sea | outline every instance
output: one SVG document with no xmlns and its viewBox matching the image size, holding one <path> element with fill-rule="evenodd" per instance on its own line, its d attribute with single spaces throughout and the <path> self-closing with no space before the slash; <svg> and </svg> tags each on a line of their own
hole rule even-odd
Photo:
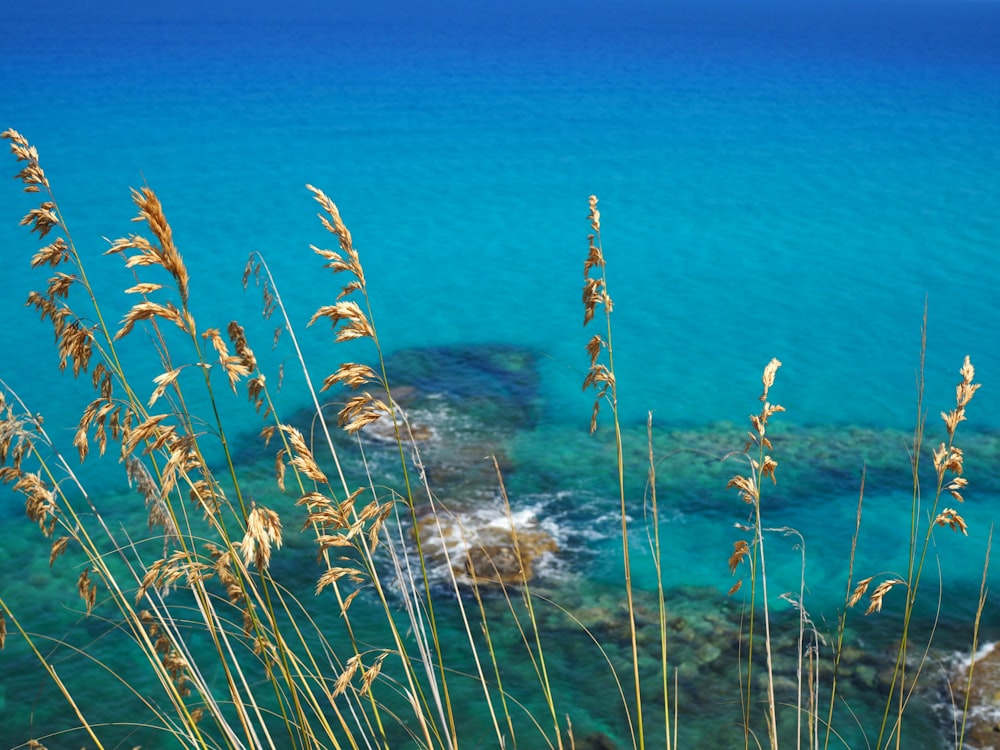
<svg viewBox="0 0 1000 750">
<path fill-rule="evenodd" d="M 948 690 L 956 665 L 971 654 L 981 585 L 997 589 L 999 566 L 983 567 L 1000 504 L 1000 7 L 996 0 L 620 0 L 520 0 L 482 4 L 445 0 L 159 2 L 40 0 L 4 4 L 0 26 L 0 129 L 15 128 L 34 145 L 109 324 L 115 326 L 134 300 L 122 292 L 140 281 L 170 281 L 105 253 L 113 240 L 147 228 L 136 223 L 130 188 L 151 187 L 159 197 L 191 278 L 191 309 L 201 331 L 239 320 L 268 374 L 280 413 L 307 426 L 311 400 L 288 332 L 273 343 L 278 318 L 263 319 L 260 288 L 242 282 L 251 253 L 266 262 L 315 383 L 346 362 L 373 357 L 371 342 L 335 343 L 327 321 L 306 326 L 316 308 L 334 303 L 344 283 L 310 248 L 335 248 L 307 185 L 322 189 L 337 205 L 358 250 L 389 378 L 422 431 L 433 492 L 477 529 L 504 523 L 498 480 L 486 456 L 498 456 L 514 522 L 539 543 L 533 571 L 560 719 L 571 718 L 577 748 L 633 747 L 629 657 L 612 403 L 603 400 L 595 434 L 588 429 L 596 392 L 581 388 L 591 363 L 585 345 L 595 333 L 610 339 L 624 447 L 625 497 L 645 670 L 655 650 L 656 527 L 674 649 L 667 649 L 683 747 L 741 747 L 738 632 L 747 601 L 727 563 L 750 511 L 727 481 L 748 471 L 743 452 L 768 361 L 782 362 L 767 398 L 785 408 L 768 423 L 777 481 L 762 488 L 770 606 L 777 628 L 815 627 L 825 702 L 837 627 L 850 582 L 906 576 L 912 510 L 926 529 L 935 491 L 929 450 L 947 437 L 939 413 L 952 410 L 966 355 L 981 385 L 955 435 L 965 454 L 963 504 L 946 494 L 969 528 L 937 527 L 925 567 L 914 632 L 935 634 L 906 722 L 905 748 L 956 747 Z M 24 516 L 23 497 L 5 489 L 0 499 L 0 598 L 67 682 L 105 747 L 180 748 L 144 704 L 164 702 L 138 661 L 122 653 L 112 610 L 84 619 L 75 584 L 83 564 L 70 554 L 50 567 L 48 543 Z M 50 325 L 23 302 L 53 271 L 29 268 L 39 240 L 18 222 L 39 200 L 10 178 L 0 181 L 0 299 L 4 344 L 0 379 L 37 414 L 100 510 L 124 529 L 145 519 L 145 509 L 114 460 L 78 463 L 71 440 L 91 386 L 61 371 Z M 8 615 L 6 648 L 0 654 L 0 747 L 95 747 Z M 876 747 L 903 598 L 896 589 L 878 614 L 851 609 L 844 640 L 855 666 L 844 668 L 833 747 Z M 260 445 L 261 415 L 220 381 L 228 434 L 259 501 L 282 512 L 289 536 L 300 527 L 299 509 L 272 484 L 274 456 Z M 611 315 L 582 325 L 589 196 L 597 195 Z M 519 638 L 498 637 L 502 662 L 524 670 L 507 683 L 520 704 L 546 714 Z M 464 701 L 459 739 L 464 747 L 499 746 L 482 704 Z M 163 370 L 150 340 L 136 332 L 126 350 L 139 391 Z M 276 555 L 310 587 L 311 548 L 291 542 Z M 979 646 L 1000 639 L 1000 607 L 989 597 L 982 611 Z M 795 638 L 779 635 L 779 684 L 795 681 Z M 507 746 L 551 748 L 554 734 L 528 723 Z M 910 477 L 914 428 L 927 420 L 918 494 Z M 664 726 L 663 697 L 652 690 L 646 728 Z M 794 734 L 794 708 L 783 707 L 782 730 Z M 0 166 L 12 178 L 21 168 L 9 154 Z M 383 471 L 373 436 L 370 467 Z"/>
</svg>

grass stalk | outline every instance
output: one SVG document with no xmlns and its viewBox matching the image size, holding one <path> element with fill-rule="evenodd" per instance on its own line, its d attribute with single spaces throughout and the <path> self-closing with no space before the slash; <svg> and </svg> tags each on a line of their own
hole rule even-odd
<svg viewBox="0 0 1000 750">
<path fill-rule="evenodd" d="M 640 750 L 645 747 L 642 690 L 639 669 L 639 659 L 630 550 L 622 434 L 619 412 L 612 340 L 611 314 L 614 306 L 607 287 L 606 265 L 601 237 L 600 212 L 597 208 L 598 199 L 592 195 L 589 200 L 590 211 L 588 217 L 593 233 L 588 236 L 588 256 L 585 262 L 583 300 L 585 311 L 584 325 L 588 324 L 594 316 L 597 305 L 603 305 L 605 321 L 604 337 L 597 333 L 586 346 L 591 360 L 590 368 L 583 384 L 584 390 L 593 387 L 597 392 L 591 419 L 591 432 L 595 432 L 601 400 L 607 400 L 611 409 L 614 429 L 623 561 L 623 577 L 630 632 L 636 725 L 633 735 Z M 598 361 L 603 351 L 607 364 Z M 591 269 L 596 269 L 596 276 L 591 275 Z"/>
<path fill-rule="evenodd" d="M 836 644 L 833 651 L 834 660 L 830 685 L 830 692 L 826 715 L 823 748 L 825 750 L 829 747 L 833 726 L 833 716 L 838 694 L 838 681 L 843 653 L 848 609 L 853 585 L 854 567 L 856 558 L 858 539 L 860 534 L 866 475 L 864 468 L 861 475 L 859 494 L 855 519 L 855 527 L 852 536 L 850 552 L 848 556 L 848 569 L 846 579 L 846 588 L 844 598 L 844 606 L 839 613 L 836 634 Z"/>
<path fill-rule="evenodd" d="M 993 525 L 991 525 L 987 540 L 982 577 L 973 626 L 972 642 L 970 649 L 969 665 L 961 716 L 961 726 L 956 743 L 957 748 L 965 748 L 965 738 L 973 691 L 973 680 L 980 640 L 982 617 L 987 599 L 987 583 L 992 544 L 993 530 Z"/>
<path fill-rule="evenodd" d="M 672 716 L 668 653 L 667 632 L 668 628 L 663 568 L 663 554 L 660 535 L 660 519 L 656 485 L 656 465 L 653 446 L 653 425 L 652 412 L 648 412 L 647 419 L 648 480 L 651 519 L 648 524 L 652 528 L 651 551 L 656 574 L 657 600 L 660 643 L 660 664 L 663 694 L 664 724 L 664 745 L 667 750 L 673 750 L 676 744 L 671 725 L 672 717 L 674 720 L 673 732 L 676 733 L 676 715 Z M 674 694 L 675 702 L 678 697 Z"/>
</svg>

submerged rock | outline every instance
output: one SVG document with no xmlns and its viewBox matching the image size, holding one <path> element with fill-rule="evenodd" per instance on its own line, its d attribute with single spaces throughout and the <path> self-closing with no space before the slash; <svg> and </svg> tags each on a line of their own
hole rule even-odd
<svg viewBox="0 0 1000 750">
<path fill-rule="evenodd" d="M 525 571 L 526 566 L 525 561 L 513 544 L 489 544 L 474 547 L 467 551 L 465 565 L 466 573 L 478 583 L 492 583 L 515 584 L 523 583 L 530 574 Z"/>
<path fill-rule="evenodd" d="M 435 437 L 436 432 L 431 425 L 411 419 L 406 411 L 398 404 L 402 402 L 394 389 L 391 395 L 395 403 L 394 413 L 383 412 L 381 417 L 363 427 L 360 432 L 363 437 L 382 443 L 395 445 L 397 440 L 420 442 L 427 441 Z"/>
<path fill-rule="evenodd" d="M 506 433 L 530 428 L 538 422 L 540 377 L 537 367 L 537 355 L 529 349 L 512 345 L 489 344 L 485 345 L 426 347 L 403 350 L 386 357 L 386 367 L 394 393 L 398 386 L 412 387 L 414 394 L 410 406 L 420 406 L 425 399 L 435 398 L 462 405 L 462 411 L 474 421 Z"/>
<path fill-rule="evenodd" d="M 620 746 L 603 732 L 595 732 L 584 736 L 574 743 L 575 750 L 616 750 Z"/>
<path fill-rule="evenodd" d="M 497 487 L 498 479 L 491 458 L 495 456 L 505 473 L 513 470 L 506 445 L 517 434 L 536 425 L 540 408 L 537 357 L 531 350 L 507 345 L 479 345 L 417 348 L 399 351 L 385 358 L 395 419 L 387 414 L 362 428 L 359 435 L 374 447 L 383 446 L 396 456 L 397 433 L 437 494 L 453 498 L 471 496 Z M 327 421 L 334 427 L 338 410 L 352 393 L 347 391 L 325 411 Z M 353 452 L 338 428 L 339 439 L 344 441 L 347 462 Z"/>
<path fill-rule="evenodd" d="M 963 664 L 951 682 L 951 691 L 955 697 L 955 705 L 961 707 L 968 698 L 968 709 L 965 739 L 966 746 L 979 750 L 1000 750 L 1000 649 L 996 648 L 996 644 L 989 644 L 976 655 L 973 667 L 971 685 L 968 676 L 969 663 Z"/>
<path fill-rule="evenodd" d="M 558 545 L 554 537 L 540 526 L 538 519 L 528 512 L 509 516 L 499 511 L 492 511 L 487 508 L 478 508 L 465 512 L 431 515 L 419 521 L 417 526 L 425 556 L 431 564 L 449 571 L 461 583 L 481 585 L 519 585 L 531 580 L 544 556 L 558 551 Z"/>
</svg>

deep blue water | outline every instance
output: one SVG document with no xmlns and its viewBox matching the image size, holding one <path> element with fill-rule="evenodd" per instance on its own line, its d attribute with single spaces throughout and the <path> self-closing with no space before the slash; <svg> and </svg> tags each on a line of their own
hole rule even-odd
<svg viewBox="0 0 1000 750">
<path fill-rule="evenodd" d="M 308 250 L 311 243 L 329 247 L 304 184 L 317 184 L 337 202 L 362 254 L 381 342 L 390 353 L 414 347 L 518 345 L 539 354 L 539 421 L 513 442 L 526 467 L 514 481 L 525 499 L 572 462 L 589 417 L 591 396 L 579 393 L 587 365 L 580 295 L 590 193 L 600 196 L 621 406 L 627 426 L 641 425 L 650 409 L 664 430 L 741 422 L 756 405 L 761 370 L 772 356 L 784 361 L 773 396 L 788 409 L 782 421 L 818 432 L 876 427 L 906 430 L 913 424 L 922 313 L 927 304 L 927 409 L 932 416 L 950 407 L 963 356 L 970 355 L 984 386 L 970 407 L 968 428 L 991 433 L 1000 428 L 1000 306 L 1000 4 L 992 2 L 860 3 L 512 3 L 471 14 L 463 3 L 218 3 L 208 10 L 191 1 L 146 6 L 106 0 L 86 6 L 48 1 L 5 10 L 0 39 L 0 128 L 16 127 L 34 143 L 97 287 L 109 296 L 134 282 L 104 252 L 106 240 L 136 230 L 127 188 L 147 183 L 158 192 L 190 272 L 198 324 L 222 327 L 233 317 L 257 328 L 259 352 L 268 350 L 270 325 L 256 322 L 260 299 L 239 289 L 244 260 L 253 249 L 265 254 L 320 378 L 344 358 L 322 327 L 303 329 L 314 308 L 332 301 L 340 287 Z M 32 203 L 12 180 L 0 183 L 0 288 L 5 326 L 4 377 L 67 443 L 87 391 L 57 374 L 49 330 L 20 302 L 45 276 L 27 267 L 36 242 L 16 223 Z M 849 535 L 864 450 L 846 450 L 842 481 L 792 486 L 788 508 L 801 514 L 805 533 L 833 528 L 841 548 Z M 984 532 L 997 514 L 996 456 L 988 451 L 970 469 L 969 518 L 978 552 L 957 565 L 962 582 L 976 581 Z M 728 588 L 725 541 L 714 561 L 681 534 L 678 564 L 707 585 Z M 538 506 L 571 527 L 591 523 L 548 500 Z M 673 487 L 674 494 L 732 500 L 722 487 Z M 828 491 L 848 512 L 817 516 L 814 500 Z M 679 512 L 677 523 L 724 529 L 725 511 L 706 520 Z M 288 410 L 306 405 L 293 379 L 280 398 Z M 909 512 L 885 501 L 877 511 L 891 521 Z M 256 416 L 234 416 L 236 432 L 256 429 Z M 814 557 L 824 579 L 840 558 Z M 2 522 L 21 530 L 16 505 Z M 7 556 L 28 555 L 19 537 Z M 874 543 L 870 561 L 879 565 L 885 551 Z M 876 497 L 899 499 L 894 485 Z M 111 302 L 112 319 L 127 308 Z"/>
</svg>

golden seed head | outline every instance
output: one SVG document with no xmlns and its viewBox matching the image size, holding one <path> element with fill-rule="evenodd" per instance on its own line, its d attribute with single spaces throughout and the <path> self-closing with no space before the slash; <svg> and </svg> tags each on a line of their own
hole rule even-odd
<svg viewBox="0 0 1000 750">
<path fill-rule="evenodd" d="M 963 535 L 968 536 L 967 525 L 963 517 L 953 508 L 944 508 L 942 512 L 935 518 L 934 523 L 940 526 L 947 526 L 956 531 L 961 531 Z"/>
<path fill-rule="evenodd" d="M 49 563 L 51 568 L 58 557 L 64 553 L 70 540 L 70 536 L 62 536 L 51 545 Z"/>
<path fill-rule="evenodd" d="M 900 579 L 893 579 L 884 581 L 877 586 L 870 596 L 870 602 L 865 614 L 867 615 L 876 612 L 880 612 L 882 608 L 884 598 L 892 588 L 898 585 L 906 585 L 906 582 Z"/>
<path fill-rule="evenodd" d="M 81 573 L 78 579 L 77 585 L 79 594 L 86 604 L 86 615 L 90 615 L 96 602 L 96 593 L 97 585 L 89 577 L 90 569 L 88 568 Z"/>
<path fill-rule="evenodd" d="M 227 333 L 234 346 L 236 353 L 242 360 L 243 366 L 249 371 L 255 370 L 257 366 L 257 362 L 254 354 L 247 341 L 244 328 L 237 321 L 231 321 L 227 328 Z"/>
<path fill-rule="evenodd" d="M 281 525 L 278 513 L 266 508 L 255 506 L 250 511 L 247 522 L 247 529 L 241 545 L 241 552 L 246 565 L 253 563 L 258 570 L 262 571 L 266 570 L 269 564 L 272 547 L 279 549 L 282 544 Z"/>
<path fill-rule="evenodd" d="M 358 669 L 362 666 L 360 655 L 355 654 L 348 659 L 344 670 L 338 678 L 334 687 L 333 696 L 336 697 L 344 693 Z"/>
<path fill-rule="evenodd" d="M 855 588 L 850 597 L 847 604 L 848 607 L 853 607 L 867 591 L 869 586 L 873 579 L 873 577 L 869 577 L 860 581 Z"/>
<path fill-rule="evenodd" d="M 753 475 L 749 476 L 744 476 L 738 475 L 731 478 L 725 487 L 728 489 L 737 489 L 742 499 L 749 504 L 753 504 L 759 499 L 759 489 Z"/>
<path fill-rule="evenodd" d="M 773 386 L 778 368 L 782 365 L 781 361 L 776 358 L 772 358 L 765 368 L 762 376 L 763 388 L 763 392 L 760 398 L 761 402 L 766 402 L 769 389 Z"/>
<path fill-rule="evenodd" d="M 597 208 L 598 198 L 592 194 L 589 198 L 589 210 L 588 219 L 594 231 L 600 233 L 600 213 Z"/>
<path fill-rule="evenodd" d="M 48 190 L 49 184 L 39 164 L 39 158 L 36 148 L 30 145 L 26 138 L 16 130 L 9 129 L 0 134 L 0 138 L 9 141 L 11 152 L 19 162 L 26 162 L 26 167 L 15 177 L 23 182 L 25 192 L 34 193 L 40 192 L 42 188 Z"/>
<path fill-rule="evenodd" d="M 744 558 L 749 552 L 749 545 L 747 541 L 743 540 L 739 540 L 733 543 L 734 550 L 728 562 L 731 574 L 735 574 L 737 568 Z"/>
<path fill-rule="evenodd" d="M 325 379 L 321 391 L 325 391 L 337 384 L 343 384 L 354 389 L 366 384 L 379 381 L 378 376 L 372 368 L 366 365 L 348 362 L 341 365 L 336 372 Z"/>
</svg>

